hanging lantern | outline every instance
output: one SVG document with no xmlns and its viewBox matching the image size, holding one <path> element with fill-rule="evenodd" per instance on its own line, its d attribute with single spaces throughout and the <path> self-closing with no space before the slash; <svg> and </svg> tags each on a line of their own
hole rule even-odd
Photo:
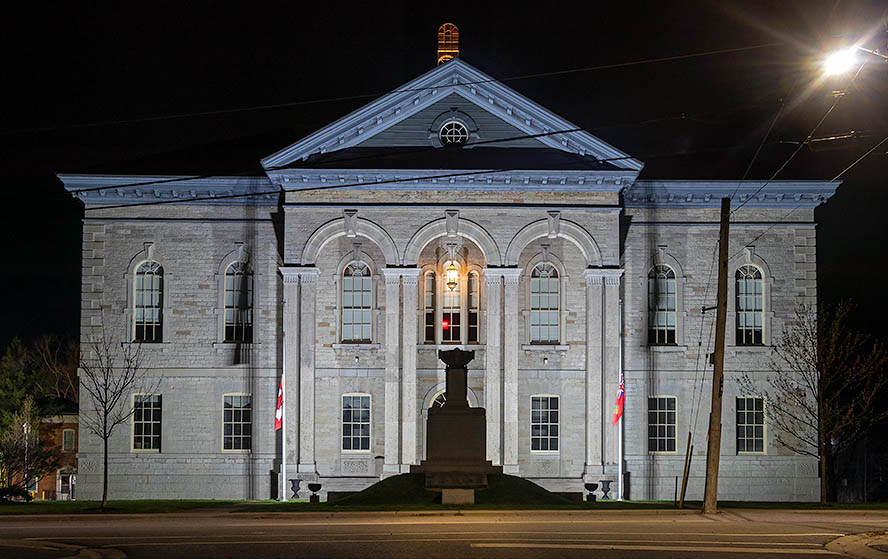
<svg viewBox="0 0 888 559">
<path fill-rule="evenodd" d="M 450 291 L 454 291 L 458 286 L 458 277 L 459 271 L 457 267 L 452 261 L 445 271 L 446 285 Z"/>
</svg>

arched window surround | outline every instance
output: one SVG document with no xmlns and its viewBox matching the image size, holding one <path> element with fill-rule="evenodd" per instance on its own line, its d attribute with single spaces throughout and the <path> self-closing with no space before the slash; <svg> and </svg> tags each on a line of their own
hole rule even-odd
<svg viewBox="0 0 888 559">
<path fill-rule="evenodd" d="M 244 243 L 234 243 L 236 248 L 228 253 L 221 259 L 214 275 L 214 282 L 217 287 L 217 304 L 213 312 L 217 315 L 217 332 L 216 341 L 213 345 L 217 349 L 248 343 L 253 346 L 261 345 L 259 325 L 257 318 L 259 314 L 259 307 L 258 302 L 260 301 L 262 272 L 254 264 L 252 254 L 246 249 Z M 225 279 L 228 269 L 237 262 L 242 262 L 248 266 L 252 277 L 252 305 L 253 323 L 252 342 L 225 341 Z"/>
<path fill-rule="evenodd" d="M 650 348 L 677 348 L 685 347 L 685 323 L 687 316 L 684 299 L 685 283 L 685 277 L 682 266 L 677 259 L 666 251 L 667 246 L 661 246 L 644 270 L 642 280 L 642 295 L 645 320 L 643 333 L 644 345 Z M 675 274 L 676 288 L 676 332 L 674 344 L 652 344 L 648 333 L 650 321 L 649 311 L 650 307 L 649 294 L 649 274 L 657 265 L 670 267 Z"/>
<path fill-rule="evenodd" d="M 422 266 L 420 274 L 419 297 L 420 328 L 418 332 L 418 343 L 430 345 L 445 345 L 449 348 L 455 346 L 474 346 L 486 343 L 486 304 L 487 289 L 482 267 L 475 264 L 468 263 L 463 255 L 457 253 L 452 260 L 456 262 L 460 269 L 459 274 L 459 284 L 461 323 L 460 342 L 442 342 L 443 332 L 442 322 L 443 318 L 443 292 L 448 289 L 445 284 L 444 271 L 447 264 L 452 259 L 446 254 L 440 257 L 435 264 L 427 264 Z M 435 276 L 436 295 L 435 300 L 435 342 L 425 340 L 425 310 L 424 306 L 425 286 L 424 280 L 428 272 L 433 272 Z M 468 342 L 468 318 L 469 314 L 468 303 L 468 278 L 471 273 L 477 274 L 478 282 L 479 305 L 478 314 L 478 342 Z"/>
<path fill-rule="evenodd" d="M 126 306 L 124 310 L 124 321 L 121 339 L 128 343 L 141 343 L 143 348 L 169 348 L 170 332 L 175 332 L 174 318 L 170 307 L 171 293 L 171 288 L 174 284 L 175 274 L 167 267 L 161 251 L 157 249 L 153 242 L 145 242 L 143 250 L 135 254 L 130 260 L 123 278 L 126 286 L 124 291 L 127 295 Z M 149 261 L 156 262 L 163 270 L 163 278 L 161 304 L 161 317 L 164 332 L 161 341 L 143 343 L 135 341 L 135 283 L 136 273 L 142 264 Z"/>
<path fill-rule="evenodd" d="M 523 319 L 525 334 L 522 349 L 526 350 L 543 349 L 566 349 L 566 319 L 567 315 L 566 308 L 567 298 L 566 293 L 568 289 L 570 280 L 563 263 L 559 257 L 550 251 L 546 255 L 542 252 L 534 254 L 523 269 L 522 276 L 522 282 L 524 287 L 525 303 L 521 313 Z M 546 263 L 551 264 L 558 273 L 558 293 L 559 297 L 558 312 L 558 330 L 559 336 L 557 342 L 532 342 L 531 319 L 531 280 L 533 271 L 538 265 Z"/>
<path fill-rule="evenodd" d="M 774 279 L 765 260 L 755 252 L 755 246 L 744 247 L 741 254 L 729 263 L 728 294 L 728 306 L 726 334 L 726 345 L 753 351 L 762 350 L 772 344 L 772 326 L 774 315 L 771 298 Z M 755 267 L 762 273 L 762 293 L 763 318 L 762 345 L 738 345 L 736 337 L 736 273 L 742 266 L 750 265 Z"/>
<path fill-rule="evenodd" d="M 379 316 L 378 301 L 379 268 L 374 258 L 365 251 L 359 250 L 357 254 L 350 252 L 340 260 L 333 275 L 336 296 L 335 315 L 332 323 L 336 325 L 336 334 L 333 349 L 360 348 L 368 348 L 377 347 L 379 342 L 378 320 Z M 371 286 L 370 290 L 371 294 L 371 337 L 369 342 L 355 342 L 343 340 L 343 312 L 344 308 L 342 295 L 343 281 L 343 275 L 346 267 L 356 262 L 360 262 L 366 265 L 370 270 Z"/>
</svg>

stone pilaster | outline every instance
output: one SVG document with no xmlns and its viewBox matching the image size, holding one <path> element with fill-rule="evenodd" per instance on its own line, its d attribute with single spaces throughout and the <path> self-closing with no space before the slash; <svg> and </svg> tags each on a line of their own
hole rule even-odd
<svg viewBox="0 0 888 559">
<path fill-rule="evenodd" d="M 607 431 L 604 459 L 605 464 L 614 464 L 618 463 L 617 446 L 618 431 L 612 420 L 612 413 L 615 403 L 618 389 L 621 364 L 619 360 L 620 356 L 620 329 L 620 286 L 623 269 L 609 269 L 604 275 L 604 284 L 603 311 L 604 321 L 603 374 L 605 385 L 603 393 L 605 400 L 603 405 L 607 415 L 605 423 Z"/>
<path fill-rule="evenodd" d="M 504 336 L 503 348 L 504 356 L 503 395 L 503 472 L 509 474 L 518 474 L 518 450 L 519 446 L 518 425 L 518 358 L 520 347 L 518 324 L 518 287 L 521 269 L 512 268 L 501 271 L 504 278 L 504 306 L 503 310 Z"/>
<path fill-rule="evenodd" d="M 593 479 L 597 478 L 602 471 L 602 464 L 604 436 L 603 429 L 604 421 L 601 395 L 603 391 L 602 360 L 603 325 L 602 303 L 603 291 L 603 277 L 600 270 L 586 269 L 584 273 L 586 284 L 586 365 L 585 376 L 586 398 L 586 437 L 585 474 Z"/>
<path fill-rule="evenodd" d="M 403 289 L 402 362 L 402 383 L 401 387 L 402 399 L 402 459 L 401 464 L 402 472 L 409 472 L 410 465 L 418 464 L 417 445 L 417 424 L 418 420 L 416 391 L 417 387 L 416 370 L 417 346 L 417 306 L 419 269 L 403 269 L 402 273 Z"/>
<path fill-rule="evenodd" d="M 286 429 L 282 436 L 286 438 L 286 455 L 287 471 L 282 474 L 283 490 L 289 491 L 289 484 L 286 480 L 293 478 L 296 472 L 299 458 L 299 425 L 300 403 L 299 399 L 300 387 L 300 357 L 299 350 L 300 330 L 299 307 L 299 275 L 294 267 L 281 267 L 280 272 L 283 278 L 283 369 L 285 389 L 284 398 L 285 423 Z"/>
<path fill-rule="evenodd" d="M 316 308 L 316 294 L 319 269 L 314 267 L 307 267 L 299 270 L 300 282 L 300 345 L 299 350 L 300 368 L 300 408 L 299 455 L 298 472 L 316 474 L 315 445 L 315 403 L 316 399 L 315 384 Z"/>
<path fill-rule="evenodd" d="M 501 331 L 502 317 L 501 313 L 502 283 L 501 269 L 483 269 L 487 288 L 486 306 L 487 316 L 486 337 L 485 390 L 485 403 L 487 423 L 486 434 L 486 441 L 487 445 L 486 458 L 491 461 L 493 465 L 502 465 L 501 444 L 501 414 L 502 392 L 501 358 L 502 350 Z"/>
<path fill-rule="evenodd" d="M 385 281 L 385 395 L 384 454 L 383 475 L 393 475 L 399 473 L 400 444 L 399 421 L 400 402 L 399 349 L 400 271 L 396 269 L 382 269 Z"/>
</svg>

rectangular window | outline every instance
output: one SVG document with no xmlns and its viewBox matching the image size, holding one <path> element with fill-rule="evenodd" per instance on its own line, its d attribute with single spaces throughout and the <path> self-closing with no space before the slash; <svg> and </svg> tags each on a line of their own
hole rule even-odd
<svg viewBox="0 0 888 559">
<path fill-rule="evenodd" d="M 370 411 L 370 395 L 359 394 L 355 395 L 342 395 L 342 451 L 370 451 L 371 418 Z"/>
<path fill-rule="evenodd" d="M 737 397 L 736 403 L 737 453 L 764 453 L 764 402 L 762 398 L 752 397 Z"/>
<path fill-rule="evenodd" d="M 72 429 L 64 429 L 62 433 L 62 452 L 73 452 L 75 449 L 75 431 Z"/>
<path fill-rule="evenodd" d="M 425 330 L 424 341 L 427 343 L 435 343 L 436 318 L 435 316 L 436 310 L 436 281 L 434 272 L 425 273 L 424 288 L 424 322 Z"/>
<path fill-rule="evenodd" d="M 559 451 L 559 396 L 532 396 L 531 401 L 531 451 Z"/>
<path fill-rule="evenodd" d="M 453 291 L 445 286 L 443 296 L 442 329 L 442 343 L 461 343 L 461 328 L 460 289 L 458 285 Z"/>
<path fill-rule="evenodd" d="M 479 343 L 479 309 L 480 305 L 479 286 L 479 278 L 477 272 L 471 272 L 468 276 L 468 339 L 468 343 Z"/>
<path fill-rule="evenodd" d="M 161 447 L 161 421 L 162 397 L 158 394 L 138 394 L 133 396 L 134 411 L 133 416 L 133 450 L 148 450 L 159 451 Z"/>
<path fill-rule="evenodd" d="M 251 451 L 252 423 L 251 395 L 223 395 L 223 450 L 244 451 Z"/>
<path fill-rule="evenodd" d="M 676 397 L 672 396 L 648 397 L 648 447 L 650 452 L 665 452 L 670 453 L 676 451 Z"/>
</svg>

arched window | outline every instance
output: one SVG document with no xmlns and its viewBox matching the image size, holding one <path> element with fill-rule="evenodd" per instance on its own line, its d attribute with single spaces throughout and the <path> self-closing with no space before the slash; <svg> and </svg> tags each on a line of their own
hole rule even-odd
<svg viewBox="0 0 888 559">
<path fill-rule="evenodd" d="M 657 265 L 652 268 L 648 275 L 649 341 L 650 345 L 667 345 L 676 343 L 676 278 L 673 269 L 664 265 Z"/>
<path fill-rule="evenodd" d="M 559 340 L 559 277 L 557 269 L 551 263 L 541 263 L 534 267 L 531 273 L 530 298 L 530 307 L 531 343 L 550 344 L 557 344 Z"/>
<path fill-rule="evenodd" d="M 460 275 L 460 267 L 458 263 L 454 261 L 449 261 L 444 264 L 445 276 L 445 283 L 443 287 L 442 308 L 442 343 L 461 343 L 461 303 L 459 279 Z M 455 273 L 452 271 L 455 267 Z"/>
<path fill-rule="evenodd" d="M 425 343 L 434 343 L 436 338 L 436 278 L 434 272 L 427 272 L 424 276 L 424 326 L 425 330 L 424 339 Z"/>
<path fill-rule="evenodd" d="M 745 264 L 736 271 L 736 345 L 763 345 L 763 282 L 761 270 L 755 266 Z"/>
<path fill-rule="evenodd" d="M 477 272 L 472 271 L 468 275 L 467 293 L 468 297 L 467 307 L 468 313 L 468 334 L 467 339 L 468 343 L 479 343 L 479 321 L 480 295 L 479 276 Z"/>
<path fill-rule="evenodd" d="M 136 271 L 134 282 L 134 321 L 133 342 L 157 343 L 162 341 L 163 268 L 156 261 L 146 261 L 139 265 Z"/>
<path fill-rule="evenodd" d="M 225 278 L 224 309 L 224 342 L 238 342 L 251 343 L 253 339 L 253 277 L 252 272 L 248 264 L 244 262 L 234 262 L 226 269 Z"/>
<path fill-rule="evenodd" d="M 370 268 L 362 262 L 352 262 L 344 268 L 342 279 L 342 342 L 347 343 L 370 343 L 371 337 L 372 294 L 371 290 L 372 282 Z"/>
</svg>

